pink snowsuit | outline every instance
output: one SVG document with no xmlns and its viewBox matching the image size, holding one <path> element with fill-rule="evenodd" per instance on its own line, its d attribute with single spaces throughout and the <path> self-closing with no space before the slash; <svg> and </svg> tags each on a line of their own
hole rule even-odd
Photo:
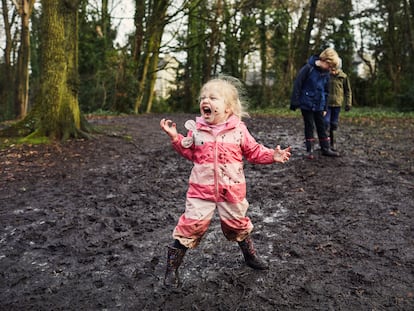
<svg viewBox="0 0 414 311">
<path fill-rule="evenodd" d="M 186 199 L 186 210 L 180 218 L 173 232 L 173 238 L 179 240 L 181 244 L 189 248 L 196 248 L 208 228 L 216 208 L 219 214 L 222 230 L 226 238 L 231 241 L 243 241 L 253 228 L 251 221 L 246 215 L 248 204 L 246 197 L 246 183 L 243 168 L 243 155 L 249 163 L 260 164 L 269 164 L 274 163 L 274 150 L 267 148 L 260 144 L 252 137 L 244 123 L 235 116 L 231 116 L 227 121 L 224 127 L 215 135 L 211 126 L 200 117 L 196 117 L 196 129 L 188 132 L 187 138 L 182 135 L 178 135 L 178 140 L 172 143 L 174 148 L 181 155 L 194 163 L 189 180 L 189 186 Z M 190 147 L 184 143 L 186 139 L 192 140 Z"/>
</svg>

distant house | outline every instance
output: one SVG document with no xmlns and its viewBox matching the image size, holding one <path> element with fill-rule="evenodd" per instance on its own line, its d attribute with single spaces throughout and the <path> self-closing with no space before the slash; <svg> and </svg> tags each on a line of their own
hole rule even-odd
<svg viewBox="0 0 414 311">
<path fill-rule="evenodd" d="M 376 65 L 375 61 L 372 56 L 368 54 L 364 54 L 363 58 L 364 57 L 365 61 L 363 60 L 362 59 L 360 55 L 356 54 L 354 56 L 353 64 L 354 70 L 360 78 L 365 79 L 367 79 L 371 77 L 372 73 L 376 69 Z"/>
<path fill-rule="evenodd" d="M 171 92 L 172 91 L 177 89 L 177 74 L 179 66 L 179 63 L 177 59 L 167 54 L 167 55 L 160 56 L 158 67 L 157 76 L 155 84 L 155 94 L 157 98 L 161 98 L 165 99 L 169 97 Z"/>
</svg>

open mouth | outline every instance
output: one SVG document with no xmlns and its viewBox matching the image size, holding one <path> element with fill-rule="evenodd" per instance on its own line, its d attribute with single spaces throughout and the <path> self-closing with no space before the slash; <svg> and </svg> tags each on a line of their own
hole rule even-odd
<svg viewBox="0 0 414 311">
<path fill-rule="evenodd" d="M 203 113 L 207 115 L 211 114 L 211 108 L 206 106 L 202 107 L 202 109 Z"/>
</svg>

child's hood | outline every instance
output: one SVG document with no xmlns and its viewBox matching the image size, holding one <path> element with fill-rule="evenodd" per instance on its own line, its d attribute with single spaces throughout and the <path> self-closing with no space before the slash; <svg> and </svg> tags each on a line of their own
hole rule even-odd
<svg viewBox="0 0 414 311">
<path fill-rule="evenodd" d="M 316 61 L 319 60 L 319 56 L 317 55 L 314 55 L 310 56 L 308 60 L 308 64 L 312 66 L 316 66 Z"/>
</svg>

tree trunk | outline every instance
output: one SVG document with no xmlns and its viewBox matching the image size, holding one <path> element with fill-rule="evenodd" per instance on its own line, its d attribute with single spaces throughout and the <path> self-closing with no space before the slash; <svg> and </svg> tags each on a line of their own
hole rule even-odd
<svg viewBox="0 0 414 311">
<path fill-rule="evenodd" d="M 143 102 L 146 107 L 146 113 L 150 113 L 152 108 L 152 103 L 154 95 L 154 91 L 156 79 L 158 63 L 159 59 L 159 54 L 157 53 L 153 53 L 153 54 L 150 61 L 149 68 L 149 74 L 147 78 L 147 90 L 145 96 L 146 100 Z M 159 34 L 159 38 L 156 39 L 155 46 L 155 50 L 158 51 L 160 47 L 162 34 L 160 32 Z"/>
<path fill-rule="evenodd" d="M 135 41 L 133 53 L 133 58 L 136 63 L 138 63 L 139 62 L 142 48 L 142 44 L 144 35 L 144 29 L 145 7 L 145 1 L 141 0 L 136 0 L 135 11 L 134 19 L 135 31 L 134 41 Z"/>
<path fill-rule="evenodd" d="M 16 83 L 15 114 L 20 119 L 24 118 L 27 114 L 29 94 L 29 74 L 30 52 L 30 16 L 34 6 L 35 0 L 21 0 L 17 9 L 21 18 L 21 32 L 20 34 L 21 38 L 18 56 L 18 64 L 16 78 Z"/>
<path fill-rule="evenodd" d="M 189 12 L 188 21 L 187 40 L 186 42 L 187 46 L 187 61 L 185 66 L 184 97 L 182 101 L 184 111 L 191 111 L 194 107 L 194 100 L 197 96 L 197 92 L 200 90 L 203 79 L 203 63 L 204 51 L 207 49 L 205 40 L 206 26 L 206 20 L 205 16 L 208 11 L 206 10 L 205 3 L 201 3 L 201 1 L 189 1 Z M 208 68 L 209 71 L 212 68 Z"/>
<path fill-rule="evenodd" d="M 70 137 L 78 137 L 81 132 L 81 117 L 78 102 L 78 40 L 77 36 L 78 32 L 78 18 L 77 11 L 78 1 L 52 0 L 42 0 L 42 7 L 43 11 L 42 22 L 43 45 L 41 51 L 42 67 L 40 87 L 40 95 L 36 103 L 35 111 L 36 117 L 40 120 L 39 125 L 35 133 L 40 136 L 46 136 L 52 139 L 60 139 L 64 140 Z"/>
<path fill-rule="evenodd" d="M 396 94 L 400 93 L 401 89 L 401 69 L 403 68 L 403 64 L 401 64 L 402 58 L 401 60 L 400 54 L 402 49 L 399 41 L 398 32 L 396 29 L 398 29 L 398 14 L 399 4 L 389 1 L 387 1 L 385 6 L 387 11 L 387 29 L 384 40 L 386 50 L 385 52 L 387 60 L 387 69 L 389 78 L 392 83 L 393 90 Z"/>
<path fill-rule="evenodd" d="M 11 28 L 13 23 L 9 18 L 9 11 L 8 7 L 7 0 L 2 0 L 2 11 L 6 41 L 5 43 L 4 56 L 5 68 L 4 77 L 4 85 L 1 89 L 0 114 L 0 121 L 4 120 L 11 117 L 16 117 L 11 115 L 11 110 L 14 85 L 11 81 L 13 81 L 13 69 L 11 61 L 11 56 L 13 45 L 13 41 L 11 32 Z"/>
<path fill-rule="evenodd" d="M 149 51 L 146 51 L 143 56 L 142 58 L 143 60 L 142 69 L 139 75 L 141 78 L 138 83 L 138 94 L 135 103 L 134 108 L 134 112 L 135 114 L 139 113 L 144 94 L 144 91 L 147 74 L 150 61 L 150 55 Z M 152 48 L 151 44 L 152 45 L 151 41 L 147 43 L 147 49 L 151 49 Z"/>
<path fill-rule="evenodd" d="M 221 0 L 215 0 L 215 6 L 213 9 L 212 19 L 210 23 L 211 32 L 209 35 L 208 42 L 209 42 L 204 61 L 203 68 L 205 68 L 202 73 L 203 74 L 202 81 L 203 82 L 210 80 L 212 75 L 216 75 L 216 67 L 220 46 L 221 37 L 223 36 L 221 29 L 222 29 L 223 11 L 223 4 Z"/>
<path fill-rule="evenodd" d="M 170 3 L 167 0 L 153 2 L 153 7 L 148 10 L 151 14 L 148 18 L 146 37 L 145 40 L 146 44 L 141 71 L 137 76 L 141 77 L 138 86 L 138 93 L 134 108 L 134 113 L 138 113 L 143 105 L 148 113 L 151 108 L 152 94 L 153 90 L 154 92 L 155 78 L 152 76 L 155 75 L 158 63 L 159 54 L 159 50 L 161 43 L 162 36 L 167 19 L 167 10 Z"/>
<path fill-rule="evenodd" d="M 104 50 L 103 54 L 105 59 L 104 62 L 106 64 L 107 52 L 110 39 L 109 36 L 111 24 L 111 20 L 109 11 L 108 0 L 102 0 L 101 3 L 101 17 L 102 29 L 104 44 Z"/>
<path fill-rule="evenodd" d="M 266 31 L 267 33 L 266 24 L 266 1 L 262 0 L 260 8 L 260 24 L 258 27 L 260 44 L 260 61 L 261 59 L 260 76 L 261 81 L 260 86 L 260 91 L 258 101 L 258 105 L 262 105 L 266 98 L 265 89 L 266 91 L 266 85 L 267 63 L 267 40 Z"/>
<path fill-rule="evenodd" d="M 305 33 L 304 45 L 303 48 L 302 59 L 305 60 L 309 57 L 310 43 L 311 33 L 313 28 L 318 2 L 318 0 L 311 0 L 310 3 L 309 17 Z"/>
<path fill-rule="evenodd" d="M 407 20 L 408 38 L 409 43 L 410 59 L 411 61 L 414 57 L 414 24 L 413 20 L 414 16 L 414 1 L 409 1 L 409 3 L 406 2 L 408 1 L 404 1 L 404 14 Z"/>
</svg>

